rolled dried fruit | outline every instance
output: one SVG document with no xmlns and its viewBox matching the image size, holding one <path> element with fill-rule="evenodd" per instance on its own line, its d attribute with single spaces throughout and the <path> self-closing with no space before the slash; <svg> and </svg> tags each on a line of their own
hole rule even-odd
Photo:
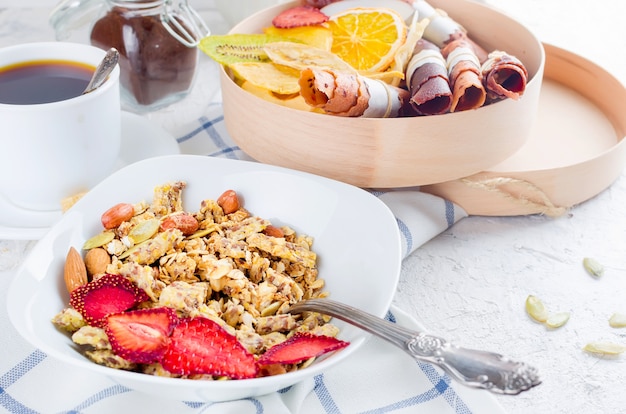
<svg viewBox="0 0 626 414">
<path fill-rule="evenodd" d="M 348 73 L 328 68 L 310 68 L 302 71 L 299 81 L 300 87 L 300 93 L 306 103 L 327 113 L 335 116 L 378 118 L 398 117 L 405 103 L 409 98 L 407 91 L 378 80 L 369 78 L 352 73 Z"/>
<path fill-rule="evenodd" d="M 410 105 L 417 114 L 422 115 L 433 115 L 445 113 L 449 111 L 452 101 L 452 92 L 450 88 L 446 61 L 438 47 L 425 39 L 421 39 L 416 44 L 409 62 L 406 69 L 406 75 L 407 83 L 410 95 Z"/>
</svg>

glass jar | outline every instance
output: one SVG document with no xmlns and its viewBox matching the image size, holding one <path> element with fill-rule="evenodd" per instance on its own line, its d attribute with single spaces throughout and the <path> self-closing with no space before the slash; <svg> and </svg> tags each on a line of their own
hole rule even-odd
<svg viewBox="0 0 626 414">
<path fill-rule="evenodd" d="M 96 46 L 106 50 L 112 47 L 119 51 L 120 79 L 123 107 L 134 112 L 146 112 L 162 108 L 180 100 L 187 95 L 193 84 L 199 54 L 197 46 L 200 39 L 208 34 L 208 29 L 199 16 L 184 2 L 174 7 L 171 0 L 80 0 L 80 7 L 75 0 L 70 0 L 65 9 L 57 6 L 51 19 L 58 35 L 66 28 L 73 26 L 70 22 L 72 16 L 85 16 L 86 10 L 98 8 L 98 17 L 92 22 L 87 41 Z"/>
</svg>

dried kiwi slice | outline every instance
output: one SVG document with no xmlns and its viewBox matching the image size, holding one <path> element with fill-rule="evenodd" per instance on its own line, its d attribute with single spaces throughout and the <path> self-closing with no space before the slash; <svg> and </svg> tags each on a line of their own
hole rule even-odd
<svg viewBox="0 0 626 414">
<path fill-rule="evenodd" d="M 281 36 L 262 34 L 230 34 L 226 35 L 211 35 L 202 39 L 199 45 L 200 50 L 219 63 L 227 66 L 239 62 L 267 62 L 269 59 L 263 48 L 266 44 L 281 41 L 293 41 Z"/>
</svg>

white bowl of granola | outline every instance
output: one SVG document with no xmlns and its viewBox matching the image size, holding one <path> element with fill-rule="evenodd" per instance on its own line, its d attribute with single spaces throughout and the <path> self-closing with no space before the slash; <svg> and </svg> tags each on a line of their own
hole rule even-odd
<svg viewBox="0 0 626 414">
<path fill-rule="evenodd" d="M 131 389 L 183 401 L 224 401 L 267 394 L 307 379 L 347 359 L 369 336 L 362 331 L 345 323 L 312 315 L 302 317 L 285 313 L 290 304 L 308 297 L 329 297 L 384 317 L 391 303 L 400 274 L 401 252 L 399 232 L 393 213 L 378 199 L 364 190 L 314 175 L 256 163 L 187 155 L 177 155 L 147 159 L 118 171 L 84 196 L 36 245 L 17 274 L 8 294 L 8 312 L 13 325 L 28 342 L 59 361 L 108 377 Z M 293 337 L 318 340 L 329 346 L 319 358 L 297 355 L 298 349 L 275 353 L 267 351 Z M 225 352 L 208 362 L 200 351 L 190 352 L 197 330 L 209 329 Z M 87 281 L 79 269 L 83 263 L 88 271 Z M 102 256 L 87 257 L 90 251 L 98 251 Z M 237 361 L 226 359 L 226 354 L 237 355 Z M 79 257 L 67 254 L 74 247 Z M 140 332 L 127 327 L 141 327 Z"/>
</svg>

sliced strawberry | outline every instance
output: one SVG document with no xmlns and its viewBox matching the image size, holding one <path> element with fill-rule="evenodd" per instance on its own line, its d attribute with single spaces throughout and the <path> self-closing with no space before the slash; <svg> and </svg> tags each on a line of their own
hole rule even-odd
<svg viewBox="0 0 626 414">
<path fill-rule="evenodd" d="M 252 378 L 256 376 L 258 371 L 254 356 L 246 350 L 236 338 L 225 330 L 217 323 L 207 318 L 201 317 L 181 319 L 170 337 L 170 342 L 161 361 L 163 368 L 173 374 L 185 375 L 202 374 L 221 376 L 225 376 L 235 379 Z"/>
<path fill-rule="evenodd" d="M 106 318 L 105 331 L 111 344 L 113 352 L 117 355 L 129 361 L 136 363 L 151 363 L 159 361 L 163 355 L 169 342 L 169 337 L 178 321 L 177 313 L 170 307 L 160 307 L 124 312 L 110 315 Z"/>
<path fill-rule="evenodd" d="M 258 360 L 259 365 L 280 364 L 297 364 L 310 358 L 319 356 L 329 352 L 341 349 L 349 345 L 349 342 L 343 341 L 332 337 L 307 333 L 298 332 L 283 342 L 273 346 L 264 353 Z"/>
<path fill-rule="evenodd" d="M 283 11 L 273 18 L 272 23 L 276 28 L 292 28 L 304 26 L 308 26 L 321 24 L 329 20 L 329 17 L 317 8 L 309 6 L 296 6 Z"/>
<path fill-rule="evenodd" d="M 80 313 L 88 324 L 94 326 L 102 327 L 105 321 L 105 317 L 111 314 L 126 311 L 139 303 L 150 299 L 146 293 L 123 275 L 106 274 L 101 277 L 85 285 L 79 287 L 73 290 L 70 295 L 70 305 Z"/>
</svg>

